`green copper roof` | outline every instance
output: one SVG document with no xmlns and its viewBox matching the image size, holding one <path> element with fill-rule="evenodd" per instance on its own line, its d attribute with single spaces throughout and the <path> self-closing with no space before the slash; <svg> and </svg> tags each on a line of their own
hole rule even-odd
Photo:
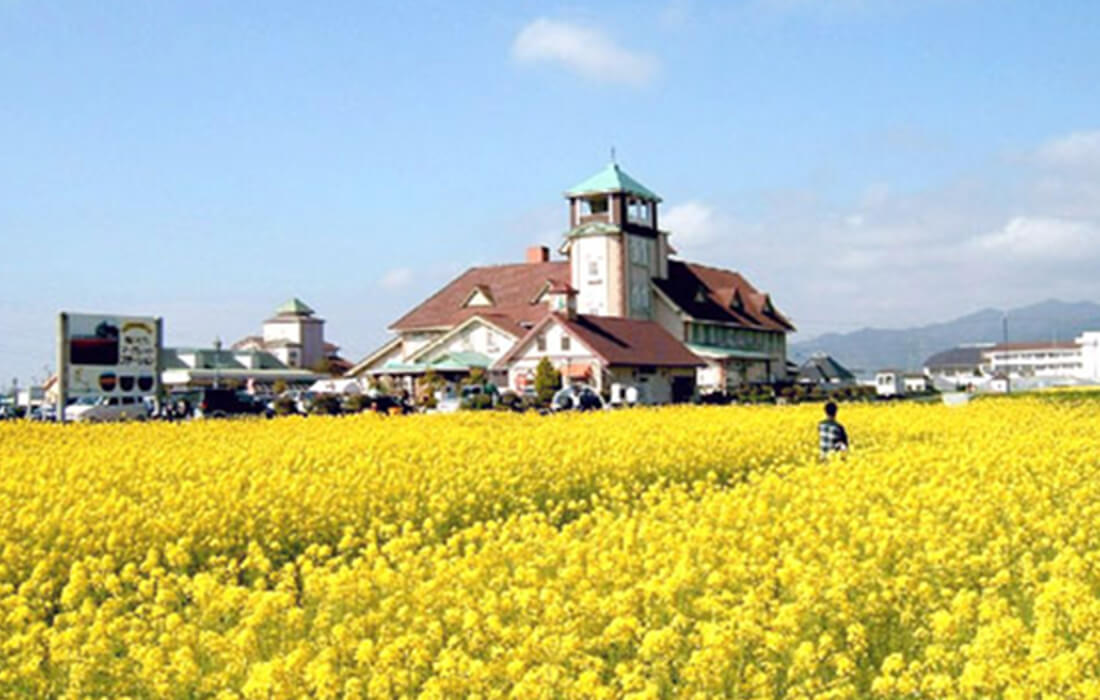
<svg viewBox="0 0 1100 700">
<path fill-rule="evenodd" d="M 491 358 L 481 353 L 469 351 L 457 351 L 448 353 L 431 363 L 431 366 L 436 369 L 443 369 L 466 370 L 477 367 L 484 368 L 488 367 L 492 362 Z"/>
<path fill-rule="evenodd" d="M 622 170 L 617 163 L 612 162 L 604 169 L 566 192 L 566 196 L 577 196 L 587 194 L 615 192 L 623 192 L 633 194 L 643 198 L 660 202 L 661 198 Z"/>
<path fill-rule="evenodd" d="M 276 314 L 312 315 L 315 311 L 299 299 L 295 297 L 284 303 L 276 309 Z"/>
</svg>

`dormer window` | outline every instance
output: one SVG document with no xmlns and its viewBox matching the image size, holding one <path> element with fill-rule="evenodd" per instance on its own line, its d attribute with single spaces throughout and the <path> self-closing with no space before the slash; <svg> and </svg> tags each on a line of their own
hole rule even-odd
<svg viewBox="0 0 1100 700">
<path fill-rule="evenodd" d="M 774 315 L 775 311 L 770 299 L 770 295 L 765 295 L 762 307 L 763 313 L 770 315 Z"/>
<path fill-rule="evenodd" d="M 493 306 L 494 303 L 489 288 L 485 285 L 477 285 L 469 294 L 463 304 L 464 307 L 478 307 Z"/>
<path fill-rule="evenodd" d="M 734 294 L 731 300 L 731 308 L 737 311 L 742 311 L 744 307 L 743 301 L 739 291 L 735 290 Z"/>
<path fill-rule="evenodd" d="M 695 294 L 694 301 L 697 303 L 706 303 L 708 295 L 708 290 L 704 287 L 700 285 L 697 289 Z"/>
</svg>

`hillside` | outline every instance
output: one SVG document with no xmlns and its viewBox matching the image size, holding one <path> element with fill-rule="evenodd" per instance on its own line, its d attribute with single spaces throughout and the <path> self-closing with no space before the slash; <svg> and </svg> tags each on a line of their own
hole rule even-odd
<svg viewBox="0 0 1100 700">
<path fill-rule="evenodd" d="M 1085 330 L 1100 330 L 1100 304 L 1089 302 L 1067 302 L 1049 300 L 1036 304 L 1005 311 L 989 308 L 949 321 L 909 329 L 883 329 L 867 328 L 844 334 L 832 333 L 822 335 L 807 341 L 791 343 L 789 350 L 791 360 L 800 364 L 814 352 L 826 352 L 857 374 L 866 374 L 885 367 L 919 370 L 925 359 L 933 353 L 966 343 L 1001 342 L 1003 333 L 1002 319 L 1008 314 L 1008 340 L 1013 342 L 1059 340 L 1072 339 Z"/>
</svg>

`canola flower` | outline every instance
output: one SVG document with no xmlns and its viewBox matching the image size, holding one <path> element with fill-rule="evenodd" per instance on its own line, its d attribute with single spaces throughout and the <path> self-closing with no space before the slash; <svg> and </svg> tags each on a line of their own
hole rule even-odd
<svg viewBox="0 0 1100 700">
<path fill-rule="evenodd" d="M 1015 400 L 982 402 L 958 409 L 921 405 L 845 406 L 841 412 L 856 447 L 848 459 L 818 463 L 814 425 L 821 407 L 685 407 L 552 417 L 477 414 L 383 419 L 371 416 L 180 424 L 66 426 L 0 423 L 0 696 L 292 698 L 443 697 L 797 697 L 1100 697 L 1100 403 Z"/>
</svg>

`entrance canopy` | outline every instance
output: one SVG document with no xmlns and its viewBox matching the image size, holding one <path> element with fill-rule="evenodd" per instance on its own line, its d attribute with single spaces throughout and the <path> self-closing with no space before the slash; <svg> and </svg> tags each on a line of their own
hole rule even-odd
<svg viewBox="0 0 1100 700">
<path fill-rule="evenodd" d="M 474 369 L 487 369 L 492 363 L 492 359 L 482 353 L 461 351 L 443 354 L 430 362 L 422 363 L 408 363 L 392 361 L 374 369 L 368 371 L 368 374 L 376 376 L 387 375 L 421 375 L 431 371 L 442 373 L 468 373 Z"/>
</svg>

